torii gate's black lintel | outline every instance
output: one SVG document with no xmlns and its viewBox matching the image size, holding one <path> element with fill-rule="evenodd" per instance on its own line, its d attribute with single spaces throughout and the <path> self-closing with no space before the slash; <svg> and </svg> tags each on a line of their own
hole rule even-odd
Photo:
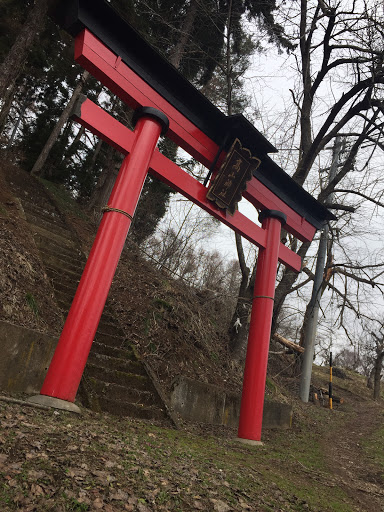
<svg viewBox="0 0 384 512">
<path fill-rule="evenodd" d="M 86 28 L 98 38 L 117 55 L 138 75 L 221 148 L 227 151 L 236 137 L 262 162 L 253 175 L 286 204 L 319 230 L 327 220 L 335 219 L 334 215 L 301 187 L 266 154 L 278 151 L 242 114 L 227 116 L 216 107 L 149 44 L 139 34 L 135 29 L 124 20 L 120 16 L 106 0 L 68 0 L 64 3 L 53 0 L 51 12 L 54 19 L 66 30 L 74 36 Z"/>
</svg>

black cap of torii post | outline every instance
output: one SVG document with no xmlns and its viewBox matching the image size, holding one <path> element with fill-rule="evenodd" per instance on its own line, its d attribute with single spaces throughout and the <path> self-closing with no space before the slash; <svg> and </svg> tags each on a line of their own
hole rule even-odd
<svg viewBox="0 0 384 512">
<path fill-rule="evenodd" d="M 282 226 L 286 225 L 287 218 L 286 214 L 278 210 L 275 210 L 265 209 L 260 212 L 258 217 L 260 222 L 262 223 L 264 219 L 269 218 L 275 218 L 281 221 Z"/>
<path fill-rule="evenodd" d="M 162 128 L 161 135 L 165 135 L 168 130 L 169 126 L 169 121 L 166 115 L 162 112 L 152 107 L 141 107 L 136 109 L 132 117 L 132 122 L 135 127 L 138 120 L 142 117 L 151 117 L 157 120 L 161 124 Z"/>
</svg>

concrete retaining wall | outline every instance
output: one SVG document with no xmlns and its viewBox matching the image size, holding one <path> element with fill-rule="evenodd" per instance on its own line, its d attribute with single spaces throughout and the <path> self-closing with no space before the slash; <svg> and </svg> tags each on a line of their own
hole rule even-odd
<svg viewBox="0 0 384 512">
<path fill-rule="evenodd" d="M 39 332 L 5 322 L 0 320 L 0 389 L 3 391 L 13 392 L 38 393 L 41 387 L 56 346 L 58 339 L 46 335 Z"/>
<path fill-rule="evenodd" d="M 7 392 L 22 392 L 30 394 L 39 393 L 56 346 L 58 339 L 33 330 L 0 321 L 0 390 Z M 174 382 L 171 397 L 171 408 L 187 421 L 230 426 L 235 428 L 238 426 L 240 407 L 240 395 L 227 392 L 219 387 L 199 382 L 181 376 Z M 290 405 L 266 401 L 264 406 L 263 421 L 263 428 L 290 428 L 292 420 L 292 409 Z"/>
<path fill-rule="evenodd" d="M 239 420 L 240 406 L 241 396 L 236 394 L 227 392 L 221 388 L 189 379 L 180 375 L 174 382 L 171 397 L 171 406 L 174 411 L 180 414 L 183 419 L 194 422 L 223 425 L 237 428 Z M 292 407 L 288 404 L 266 401 L 264 405 L 263 418 L 263 429 L 276 428 L 290 428 L 292 424 Z"/>
</svg>

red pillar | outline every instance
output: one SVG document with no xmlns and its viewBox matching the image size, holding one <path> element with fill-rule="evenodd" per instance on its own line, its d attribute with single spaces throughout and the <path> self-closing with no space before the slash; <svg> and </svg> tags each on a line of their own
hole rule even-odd
<svg viewBox="0 0 384 512">
<path fill-rule="evenodd" d="M 281 231 L 281 225 L 285 223 L 286 217 L 282 212 L 271 210 L 263 210 L 258 218 L 262 221 L 262 226 L 267 232 L 267 241 L 265 249 L 259 251 L 255 281 L 254 294 L 249 333 L 243 385 L 238 434 L 239 440 L 247 440 L 260 442 L 261 438 L 262 420 L 270 336 L 273 311 L 276 278 Z"/>
<path fill-rule="evenodd" d="M 41 390 L 40 394 L 70 402 L 74 401 L 83 372 L 115 272 L 148 170 L 150 161 L 160 135 L 168 126 L 168 120 L 164 114 L 150 107 L 144 107 L 135 112 L 134 118 L 137 122 L 134 132 L 135 138 L 131 153 L 124 159 L 95 239 L 50 366 Z"/>
</svg>

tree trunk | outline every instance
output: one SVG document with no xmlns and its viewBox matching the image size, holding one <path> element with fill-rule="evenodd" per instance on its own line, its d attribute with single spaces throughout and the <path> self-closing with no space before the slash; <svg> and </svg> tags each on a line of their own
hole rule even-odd
<svg viewBox="0 0 384 512">
<path fill-rule="evenodd" d="M 374 386 L 373 384 L 373 380 L 375 372 L 375 368 L 373 367 L 370 371 L 367 380 L 367 387 L 372 390 L 373 390 Z"/>
<path fill-rule="evenodd" d="M 105 164 L 96 184 L 94 191 L 93 191 L 88 204 L 88 209 L 93 212 L 96 221 L 100 222 L 102 215 L 101 208 L 106 205 L 110 195 L 119 171 L 119 168 L 124 157 L 120 154 L 120 163 L 116 161 L 114 158 L 116 151 L 111 145 L 107 150 L 108 152 Z M 98 143 L 94 151 L 99 153 L 101 145 Z"/>
<path fill-rule="evenodd" d="M 250 270 L 247 266 L 245 260 L 241 237 L 238 233 L 235 233 L 235 237 L 239 263 L 242 276 L 236 305 L 229 329 L 230 340 L 229 343 L 229 349 L 233 359 L 241 362 L 245 360 L 247 347 L 250 316 L 252 305 L 254 282 L 256 267 L 255 263 L 251 278 L 250 275 Z"/>
<path fill-rule="evenodd" d="M 31 174 L 35 176 L 43 177 L 44 173 L 43 171 L 43 167 L 53 146 L 57 139 L 59 135 L 61 130 L 68 119 L 72 111 L 74 105 L 76 101 L 80 95 L 84 85 L 88 78 L 90 74 L 86 71 L 84 71 L 80 80 L 73 92 L 73 94 L 50 135 L 43 148 L 32 169 Z"/>
<path fill-rule="evenodd" d="M 241 362 L 245 361 L 247 348 L 249 328 L 250 319 L 250 315 L 252 307 L 252 292 L 253 288 L 244 285 L 244 280 L 242 279 L 236 306 L 231 322 L 229 330 L 230 339 L 229 344 L 229 348 L 231 353 L 232 359 Z"/>
<path fill-rule="evenodd" d="M 277 286 L 275 292 L 275 297 L 273 315 L 272 329 L 271 334 L 273 335 L 277 328 L 277 324 L 278 318 L 284 303 L 286 297 L 290 292 L 293 285 L 297 279 L 299 275 L 295 272 L 289 269 L 285 269 L 283 276 L 281 280 Z M 303 242 L 300 248 L 297 253 L 303 260 L 312 242 Z"/>
<path fill-rule="evenodd" d="M 377 356 L 375 360 L 374 373 L 374 377 L 373 396 L 374 400 L 379 400 L 380 398 L 380 387 L 381 379 L 382 375 L 381 374 L 384 357 L 384 352 L 381 348 L 381 350 L 377 350 Z"/>
<path fill-rule="evenodd" d="M 27 20 L 22 27 L 14 43 L 0 67 L 0 98 L 4 100 L 7 94 L 7 90 L 12 83 L 13 85 L 21 72 L 30 50 L 40 33 L 44 28 L 46 20 L 46 15 L 48 7 L 48 0 L 35 0 L 34 5 L 30 11 Z"/>
<path fill-rule="evenodd" d="M 303 85 L 303 96 L 300 119 L 300 147 L 302 160 L 303 156 L 307 154 L 311 145 L 312 141 L 311 116 L 312 105 L 313 99 L 310 93 L 312 82 L 310 68 L 311 61 L 310 60 L 310 40 L 307 35 L 307 1 L 301 1 L 300 37 L 300 48 L 302 71 L 301 69 Z M 297 170 L 295 174 L 297 182 L 302 186 L 304 180 L 301 173 Z M 301 169 L 301 160 L 298 164 L 298 169 Z"/>
<path fill-rule="evenodd" d="M 181 28 L 181 34 L 177 44 L 175 46 L 171 52 L 169 61 L 174 65 L 176 69 L 179 69 L 185 50 L 188 40 L 191 34 L 194 22 L 196 17 L 197 9 L 198 5 L 197 0 L 191 0 L 183 25 Z"/>
<path fill-rule="evenodd" d="M 0 112 L 0 133 L 2 133 L 6 125 L 7 120 L 13 101 L 16 92 L 16 88 L 14 83 L 12 86 L 8 87 L 4 98 L 4 102 Z"/>
<path fill-rule="evenodd" d="M 21 107 L 20 108 L 19 114 L 16 120 L 9 140 L 7 145 L 7 149 L 8 149 L 12 146 L 22 119 L 23 120 L 25 113 L 31 99 L 27 97 L 25 97 L 24 101 Z"/>
<path fill-rule="evenodd" d="M 62 161 L 62 164 L 64 168 L 68 163 L 71 158 L 75 153 L 79 142 L 85 131 L 85 127 L 81 125 L 74 139 L 70 145 L 67 148 L 65 156 Z"/>
<path fill-rule="evenodd" d="M 101 139 L 99 139 L 96 145 L 92 156 L 91 163 L 91 168 L 93 168 L 95 166 L 103 144 L 103 140 Z"/>
</svg>

